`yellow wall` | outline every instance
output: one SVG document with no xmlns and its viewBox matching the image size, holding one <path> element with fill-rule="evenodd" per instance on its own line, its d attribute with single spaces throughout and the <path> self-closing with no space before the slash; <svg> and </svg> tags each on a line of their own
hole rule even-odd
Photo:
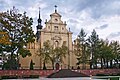
<svg viewBox="0 0 120 80">
<path fill-rule="evenodd" d="M 51 17 L 49 21 L 47 22 L 46 20 L 45 24 L 46 24 L 44 29 L 41 30 L 41 33 L 40 38 L 38 42 L 35 41 L 35 43 L 28 44 L 28 47 L 27 48 L 31 51 L 32 55 L 33 56 L 24 58 L 20 57 L 20 60 L 21 68 L 29 68 L 30 62 L 32 59 L 35 64 L 34 67 L 36 69 L 40 69 L 42 67 L 42 63 L 39 56 L 36 55 L 37 52 L 40 46 L 41 46 L 41 48 L 43 47 L 43 43 L 48 40 L 51 42 L 51 45 L 54 45 L 56 40 L 57 41 L 59 42 L 59 46 L 58 44 L 59 47 L 62 46 L 64 41 L 66 41 L 66 45 L 69 49 L 70 58 L 69 56 L 68 58 L 68 53 L 66 54 L 66 58 L 63 58 L 63 61 L 65 62 L 59 63 L 62 68 L 68 68 L 68 63 L 69 65 L 68 59 L 70 59 L 70 69 L 73 65 L 74 68 L 78 67 L 76 65 L 77 61 L 76 56 L 74 54 L 73 47 L 74 49 L 72 42 L 72 32 L 67 30 L 66 27 L 66 22 L 63 23 L 62 19 L 61 21 L 61 16 L 60 14 L 55 12 L 56 13 L 53 13 L 49 16 Z M 52 68 L 52 67 L 51 63 L 48 63 L 47 66 L 47 68 Z M 33 49 L 30 47 L 32 46 L 34 45 L 36 47 Z M 55 26 L 59 27 L 56 30 Z"/>
</svg>

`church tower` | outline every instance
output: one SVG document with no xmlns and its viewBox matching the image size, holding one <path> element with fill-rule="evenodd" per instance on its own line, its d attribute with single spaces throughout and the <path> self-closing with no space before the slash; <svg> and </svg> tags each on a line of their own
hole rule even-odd
<svg viewBox="0 0 120 80">
<path fill-rule="evenodd" d="M 40 37 L 41 33 L 40 32 L 42 28 L 43 27 L 41 23 L 42 21 L 42 19 L 40 17 L 40 7 L 39 9 L 39 17 L 37 21 L 38 21 L 38 25 L 36 26 L 37 30 L 36 34 L 37 40 L 38 41 Z"/>
</svg>

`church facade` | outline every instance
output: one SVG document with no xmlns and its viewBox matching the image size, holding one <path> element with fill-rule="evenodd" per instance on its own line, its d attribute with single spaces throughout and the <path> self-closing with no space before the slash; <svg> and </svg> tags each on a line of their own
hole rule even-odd
<svg viewBox="0 0 120 80">
<path fill-rule="evenodd" d="M 66 69 L 69 68 L 75 68 L 77 67 L 76 62 L 77 64 L 77 60 L 76 57 L 74 53 L 74 46 L 72 42 L 72 31 L 71 33 L 70 28 L 68 31 L 66 27 L 67 25 L 65 21 L 64 23 L 61 19 L 62 16 L 58 13 L 56 7 L 55 10 L 51 15 L 50 13 L 50 20 L 46 21 L 48 20 L 45 21 L 45 25 L 44 29 L 43 26 L 41 24 L 42 21 L 40 17 L 40 10 L 39 12 L 39 16 L 37 28 L 36 39 L 34 43 L 30 43 L 27 45 L 27 49 L 29 49 L 32 55 L 32 56 L 24 58 L 20 57 L 20 62 L 22 70 L 23 69 L 29 69 L 31 60 L 33 61 L 34 65 L 34 69 L 42 69 L 43 65 L 42 66 L 43 62 L 42 63 L 41 58 L 37 55 L 36 54 L 38 50 L 39 49 L 43 47 L 43 43 L 48 40 L 50 41 L 51 45 L 53 45 L 55 47 L 61 47 L 63 44 L 67 46 L 68 48 L 68 53 L 66 54 L 66 58 L 64 58 L 63 62 L 57 62 L 58 65 L 59 63 L 60 68 Z M 50 63 L 46 65 L 47 69 L 52 69 L 51 63 Z"/>
</svg>

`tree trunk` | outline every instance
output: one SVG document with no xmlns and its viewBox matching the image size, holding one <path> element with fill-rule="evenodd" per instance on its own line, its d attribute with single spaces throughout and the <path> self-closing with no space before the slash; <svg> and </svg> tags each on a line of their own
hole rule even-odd
<svg viewBox="0 0 120 80">
<path fill-rule="evenodd" d="M 13 52 L 12 50 L 10 57 L 10 61 L 11 63 L 8 62 L 9 66 L 9 69 L 12 70 L 14 68 L 12 67 L 16 65 L 12 64 L 14 63 L 13 58 Z"/>
<path fill-rule="evenodd" d="M 108 63 L 108 59 L 106 60 L 107 64 L 107 68 L 109 68 Z"/>
<path fill-rule="evenodd" d="M 106 67 L 105 64 L 105 58 L 103 58 L 104 65 L 104 69 Z"/>
<path fill-rule="evenodd" d="M 97 59 L 95 59 L 95 69 L 97 69 Z"/>
<path fill-rule="evenodd" d="M 95 64 L 95 69 L 97 69 L 97 61 Z"/>
<path fill-rule="evenodd" d="M 52 61 L 52 67 L 54 71 L 54 61 Z"/>
<path fill-rule="evenodd" d="M 119 67 L 118 59 L 116 59 L 116 64 L 117 62 L 116 67 L 116 68 L 120 68 Z"/>
<path fill-rule="evenodd" d="M 93 63 L 91 58 L 90 65 L 90 69 L 92 69 L 92 63 Z"/>
<path fill-rule="evenodd" d="M 112 60 L 110 60 L 110 68 L 112 68 L 113 67 L 112 62 Z"/>
<path fill-rule="evenodd" d="M 103 67 L 103 61 L 101 57 L 101 70 Z"/>
</svg>

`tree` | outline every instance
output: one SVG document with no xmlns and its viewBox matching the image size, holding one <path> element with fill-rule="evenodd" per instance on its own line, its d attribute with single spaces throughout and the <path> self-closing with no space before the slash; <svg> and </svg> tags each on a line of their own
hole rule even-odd
<svg viewBox="0 0 120 80">
<path fill-rule="evenodd" d="M 49 63 L 49 60 L 52 64 L 52 68 L 54 69 L 54 64 L 56 60 L 60 60 L 58 61 L 62 62 L 64 56 L 65 58 L 67 51 L 67 47 L 63 45 L 60 47 L 53 48 L 53 47 L 50 42 L 49 40 L 45 41 L 43 44 L 43 48 L 39 49 L 37 55 L 41 57 L 42 59 L 43 65 L 43 69 L 46 69 L 46 63 Z"/>
<path fill-rule="evenodd" d="M 111 62 L 111 69 L 112 67 L 113 60 L 115 60 L 117 66 L 118 64 L 120 68 L 120 64 L 117 63 L 120 61 L 120 45 L 118 41 L 112 41 L 110 44 L 112 49 L 112 53 L 114 56 L 112 61 L 112 58 L 110 64 Z"/>
<path fill-rule="evenodd" d="M 91 62 L 93 64 L 90 64 L 90 68 L 92 68 L 93 65 L 96 69 L 97 67 L 97 61 L 99 48 L 99 38 L 95 30 L 93 30 L 91 35 L 89 36 L 88 41 L 91 48 L 90 50 L 91 56 L 92 57 Z"/>
<path fill-rule="evenodd" d="M 2 31 L 1 29 L 0 32 L 0 53 L 2 54 L 2 58 L 4 54 L 3 53 L 5 49 L 6 48 L 4 47 L 8 45 L 11 44 L 9 40 L 9 37 L 7 33 Z"/>
<path fill-rule="evenodd" d="M 43 47 L 40 49 L 38 49 L 38 51 L 37 55 L 42 59 L 43 65 L 43 69 L 46 69 L 46 63 L 48 63 L 50 59 L 49 57 L 51 50 L 50 41 L 46 41 L 43 43 Z"/>
<path fill-rule="evenodd" d="M 53 70 L 54 68 L 54 63 L 56 59 L 56 56 L 55 51 L 52 45 L 51 48 L 49 58 L 51 62 L 52 66 Z"/>
<path fill-rule="evenodd" d="M 9 57 L 10 55 L 6 55 L 8 57 L 7 62 L 4 62 L 4 63 L 2 67 L 3 70 L 7 69 L 8 71 L 9 69 L 14 69 L 14 70 L 17 70 L 18 69 L 18 65 L 20 64 L 17 62 L 17 60 L 16 60 L 16 55 L 15 54 L 13 55 L 13 59 L 11 60 Z M 11 64 L 13 64 L 11 65 Z M 12 65 L 14 65 L 12 66 Z"/>
<path fill-rule="evenodd" d="M 77 57 L 80 57 L 82 52 L 81 53 L 81 48 L 78 38 L 75 40 L 74 41 L 74 52 Z"/>
<path fill-rule="evenodd" d="M 0 31 L 0 44 L 3 45 L 1 44 L 5 45 L 10 44 L 9 37 L 9 35 L 5 32 L 1 30 Z"/>
<path fill-rule="evenodd" d="M 64 62 L 63 59 L 64 58 L 66 58 L 66 54 L 68 53 L 68 47 L 63 44 L 61 47 L 56 47 L 53 51 L 55 55 L 55 58 L 52 59 L 54 59 L 54 63 L 57 62 L 62 62 L 60 63 Z M 51 57 L 51 56 L 50 55 L 50 57 Z"/>
<path fill-rule="evenodd" d="M 101 68 L 104 68 L 106 63 L 107 65 L 106 67 L 108 68 L 110 66 L 108 66 L 108 62 L 112 59 L 114 55 L 112 54 L 112 50 L 108 41 L 106 40 L 100 40 L 100 45 L 98 54 L 99 56 L 100 61 L 101 59 Z"/>
<path fill-rule="evenodd" d="M 78 57 L 77 60 L 78 60 L 77 64 L 79 65 L 81 62 L 83 64 L 82 68 L 84 69 L 85 68 L 85 64 L 86 64 L 88 60 L 86 59 L 88 59 L 87 48 L 88 50 L 87 45 L 86 39 L 85 39 L 87 34 L 85 33 L 83 29 L 81 29 L 81 30 L 76 41 L 77 45 L 76 44 L 76 49 L 74 51 L 77 57 Z"/>
<path fill-rule="evenodd" d="M 32 42 L 34 42 L 34 34 L 31 26 L 33 22 L 32 18 L 28 18 L 30 17 L 26 16 L 26 12 L 23 13 L 25 14 L 22 14 L 18 13 L 18 11 L 14 6 L 13 9 L 9 11 L 0 13 L 0 26 L 2 27 L 2 31 L 6 32 L 9 36 L 9 40 L 11 44 L 10 44 L 6 46 L 5 47 L 4 53 L 5 52 L 9 52 L 11 54 L 11 63 L 14 60 L 14 57 L 13 57 L 15 54 L 18 60 L 18 56 L 21 55 L 22 57 L 26 57 L 28 55 L 30 56 L 31 55 L 30 51 L 26 49 L 27 43 Z M 10 68 L 11 70 L 13 65 L 14 66 L 12 63 L 10 64 L 11 68 Z"/>
</svg>

